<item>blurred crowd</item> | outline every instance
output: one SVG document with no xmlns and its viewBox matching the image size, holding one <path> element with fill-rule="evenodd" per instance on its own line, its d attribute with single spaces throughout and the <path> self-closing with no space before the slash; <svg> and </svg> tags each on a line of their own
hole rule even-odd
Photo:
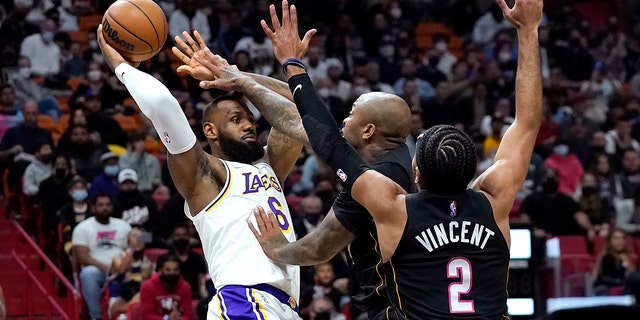
<svg viewBox="0 0 640 320">
<path fill-rule="evenodd" d="M 176 249 L 175 239 L 189 239 L 189 246 L 199 247 L 198 237 L 182 211 L 184 202 L 169 177 L 161 139 L 103 60 L 94 35 L 102 14 L 113 0 L 12 0 L 0 4 L 0 163 L 3 173 L 4 197 L 9 199 L 11 217 L 19 220 L 55 262 L 70 276 L 74 268 L 70 250 L 73 230 L 79 223 L 95 215 L 96 200 L 106 195 L 112 204 L 111 214 L 151 237 L 145 241 L 145 248 Z M 551 1 L 546 2 L 543 22 L 539 31 L 544 92 L 544 115 L 528 177 L 512 210 L 512 223 L 531 226 L 540 239 L 556 235 L 583 235 L 592 242 L 618 229 L 632 237 L 640 237 L 640 33 L 640 4 L 634 1 Z M 462 128 L 477 142 L 478 174 L 490 166 L 501 138 L 514 120 L 514 88 L 518 45 L 516 34 L 493 1 L 377 0 L 290 1 L 299 7 L 301 29 L 319 29 L 304 60 L 312 80 L 338 123 L 348 116 L 353 100 L 364 92 L 385 91 L 403 97 L 412 109 L 412 127 L 406 143 L 413 151 L 416 137 L 434 124 L 450 124 Z M 174 36 L 197 29 L 210 48 L 243 71 L 285 79 L 258 21 L 268 18 L 269 0 L 157 0 L 169 22 L 169 35 L 164 49 L 139 67 L 164 82 L 178 100 L 203 148 L 208 148 L 200 124 L 202 108 L 223 92 L 201 90 L 195 80 L 174 72 L 180 63 L 171 52 Z M 307 148 L 301 153 L 296 166 L 283 186 L 296 220 L 295 229 L 299 238 L 316 228 L 340 189 L 333 173 Z M 356 319 L 362 311 L 350 309 L 347 259 L 340 254 L 328 263 L 303 269 L 302 313 L 305 319 Z M 199 276 L 190 280 L 194 300 L 207 299 L 216 291 L 206 281 L 206 269 L 188 268 Z M 253 107 L 262 141 L 271 127 Z M 176 238 L 176 225 L 184 234 Z"/>
</svg>

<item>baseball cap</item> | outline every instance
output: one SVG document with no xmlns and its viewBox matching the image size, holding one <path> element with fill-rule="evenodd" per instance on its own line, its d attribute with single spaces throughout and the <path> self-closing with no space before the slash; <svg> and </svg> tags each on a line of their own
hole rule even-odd
<svg viewBox="0 0 640 320">
<path fill-rule="evenodd" d="M 122 183 L 128 180 L 130 180 L 136 183 L 137 183 L 138 179 L 138 177 L 136 171 L 132 169 L 124 169 L 119 172 L 118 177 L 118 183 Z"/>
<path fill-rule="evenodd" d="M 106 152 L 101 155 L 100 160 L 101 163 L 109 159 L 115 158 L 117 159 L 118 157 L 119 156 L 112 152 Z"/>
</svg>

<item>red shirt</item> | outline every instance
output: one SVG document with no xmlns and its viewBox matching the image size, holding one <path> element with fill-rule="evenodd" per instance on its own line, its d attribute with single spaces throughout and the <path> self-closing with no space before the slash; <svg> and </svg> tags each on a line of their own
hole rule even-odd
<svg viewBox="0 0 640 320">
<path fill-rule="evenodd" d="M 165 314 L 169 314 L 175 305 L 180 312 L 183 320 L 191 320 L 193 311 L 192 306 L 192 295 L 190 285 L 184 279 L 180 278 L 175 288 L 171 292 L 160 282 L 160 273 L 155 273 L 152 277 L 143 283 L 140 290 L 140 298 L 142 318 L 146 320 L 162 320 Z"/>
</svg>

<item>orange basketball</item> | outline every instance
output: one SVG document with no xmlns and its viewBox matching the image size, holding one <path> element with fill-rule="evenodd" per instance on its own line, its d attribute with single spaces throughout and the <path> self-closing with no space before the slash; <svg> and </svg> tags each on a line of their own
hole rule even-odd
<svg viewBox="0 0 640 320">
<path fill-rule="evenodd" d="M 103 17 L 102 24 L 102 31 L 107 43 L 116 49 L 127 61 L 138 62 L 148 60 L 161 50 L 166 40 L 168 27 L 167 20 L 161 7 L 152 0 L 119 0 L 110 5 Z"/>
</svg>

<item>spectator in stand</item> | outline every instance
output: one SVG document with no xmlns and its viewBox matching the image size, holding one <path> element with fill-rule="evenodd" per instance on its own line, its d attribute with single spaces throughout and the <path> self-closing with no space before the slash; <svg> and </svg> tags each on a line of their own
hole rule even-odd
<svg viewBox="0 0 640 320">
<path fill-rule="evenodd" d="M 636 237 L 636 236 L 640 236 L 640 188 L 635 191 L 636 192 L 633 198 L 618 199 L 614 201 L 615 213 L 616 214 L 615 218 L 616 227 L 625 231 L 628 235 Z"/>
<path fill-rule="evenodd" d="M 365 66 L 366 76 L 372 90 L 394 94 L 395 92 L 392 86 L 388 83 L 382 82 L 381 77 L 380 65 L 378 61 L 372 59 L 366 62 Z"/>
<path fill-rule="evenodd" d="M 109 151 L 105 145 L 94 141 L 90 139 L 88 127 L 83 125 L 75 125 L 69 128 L 70 134 L 70 138 L 69 145 L 66 152 L 71 158 L 74 163 L 77 174 L 83 177 L 86 181 L 91 181 L 102 172 L 102 163 L 101 158 L 103 154 Z"/>
<path fill-rule="evenodd" d="M 640 142 L 639 142 L 631 136 L 632 130 L 632 124 L 631 119 L 625 117 L 621 117 L 615 120 L 614 128 L 606 132 L 605 137 L 606 141 L 605 152 L 616 157 L 621 158 L 627 149 L 633 149 L 640 152 Z"/>
<path fill-rule="evenodd" d="M 313 44 L 315 45 L 310 45 L 306 55 L 302 60 L 305 64 L 307 66 L 307 70 L 313 82 L 316 83 L 320 79 L 326 77 L 327 71 L 327 65 L 324 52 L 324 48 L 319 44 Z"/>
<path fill-rule="evenodd" d="M 621 170 L 618 174 L 618 178 L 620 182 L 621 193 L 622 197 L 626 199 L 635 197 L 640 187 L 640 152 L 634 149 L 627 149 L 624 153 L 622 159 L 622 166 Z"/>
<path fill-rule="evenodd" d="M 178 3 L 178 8 L 172 12 L 170 16 L 168 16 L 169 34 L 172 40 L 176 36 L 181 36 L 183 31 L 186 31 L 190 33 L 194 30 L 198 30 L 205 42 L 208 43 L 211 41 L 212 37 L 210 25 L 206 15 L 203 11 L 200 0 L 184 0 Z"/>
<path fill-rule="evenodd" d="M 598 257 L 594 266 L 593 275 L 595 280 L 593 284 L 594 288 L 594 292 L 596 296 L 619 294 L 624 292 L 625 283 L 627 279 L 636 269 L 636 267 L 631 259 L 629 247 L 627 245 L 627 235 L 624 230 L 615 228 L 607 237 L 601 252 L 597 253 Z"/>
<path fill-rule="evenodd" d="M 323 320 L 327 319 L 334 320 L 346 320 L 346 317 L 338 312 L 330 299 L 326 297 L 319 297 L 317 298 L 313 298 L 309 306 L 308 315 L 308 320 Z"/>
<path fill-rule="evenodd" d="M 59 242 L 58 225 L 60 221 L 58 214 L 61 207 L 66 203 L 72 201 L 67 189 L 73 175 L 73 169 L 69 157 L 63 154 L 56 154 L 53 160 L 53 174 L 48 178 L 42 181 L 38 190 L 37 197 L 42 215 L 41 227 L 45 243 L 44 242 L 43 249 L 50 257 L 54 257 L 53 261 L 58 261 L 56 249 L 60 244 Z"/>
<path fill-rule="evenodd" d="M 140 290 L 140 299 L 142 318 L 146 320 L 191 320 L 193 311 L 192 306 L 192 297 L 191 290 L 188 283 L 180 276 L 180 259 L 173 254 L 169 253 L 159 257 L 157 261 L 156 272 L 149 280 L 144 282 Z"/>
<path fill-rule="evenodd" d="M 161 184 L 161 171 L 159 159 L 145 151 L 146 143 L 146 132 L 139 130 L 135 130 L 128 133 L 127 152 L 118 159 L 118 164 L 121 169 L 132 169 L 137 173 L 138 179 L 138 190 L 146 195 L 150 195 L 154 188 Z"/>
<path fill-rule="evenodd" d="M 23 194 L 29 198 L 35 197 L 38 193 L 41 182 L 50 177 L 53 173 L 52 161 L 54 156 L 53 149 L 53 145 L 49 144 L 49 142 L 43 142 L 36 151 L 35 158 L 26 168 L 23 177 L 22 188 Z"/>
<path fill-rule="evenodd" d="M 66 198 L 71 199 L 64 203 L 60 209 L 56 212 L 60 222 L 59 230 L 61 231 L 60 239 L 62 239 L 62 243 L 58 243 L 61 247 L 58 253 L 61 271 L 72 282 L 74 281 L 73 276 L 73 269 L 71 260 L 72 232 L 77 224 L 85 220 L 91 216 L 90 208 L 88 198 L 88 183 L 81 176 L 73 176 L 66 188 Z"/>
<path fill-rule="evenodd" d="M 99 194 L 106 194 L 112 197 L 116 194 L 118 187 L 117 180 L 118 174 L 121 169 L 118 164 L 119 156 L 112 152 L 106 152 L 100 156 L 100 161 L 103 171 L 92 180 L 90 184 L 89 195 L 91 199 Z"/>
<path fill-rule="evenodd" d="M 112 261 L 112 266 L 108 281 L 109 297 L 108 315 L 112 318 L 118 315 L 126 314 L 129 305 L 140 302 L 140 297 L 139 293 L 142 283 L 150 277 L 152 272 L 152 262 L 144 253 L 145 245 L 142 235 L 144 231 L 134 227 L 129 234 L 127 240 L 128 247 L 126 251 L 123 255 L 114 257 Z M 120 316 L 118 319 L 124 318 Z"/>
<path fill-rule="evenodd" d="M 180 272 L 183 279 L 188 282 L 191 288 L 192 296 L 193 300 L 209 299 L 209 294 L 205 286 L 206 277 L 208 273 L 206 262 L 202 255 L 193 251 L 193 247 L 192 238 L 190 234 L 190 230 L 187 223 L 180 223 L 174 227 L 173 232 L 170 238 L 172 246 L 170 250 L 180 261 Z"/>
<path fill-rule="evenodd" d="M 156 234 L 158 227 L 157 228 L 158 211 L 155 201 L 150 196 L 146 196 L 141 193 L 138 188 L 138 176 L 135 170 L 129 169 L 122 169 L 118 174 L 117 179 L 118 185 L 116 193 L 114 197 L 114 211 L 113 216 L 124 220 L 129 223 L 132 227 L 140 227 L 150 232 Z M 147 245 L 150 247 L 158 247 L 161 242 L 160 236 L 154 235 L 153 241 Z"/>
<path fill-rule="evenodd" d="M 17 98 L 15 89 L 10 84 L 0 84 L 0 141 L 5 133 L 9 128 L 16 126 L 24 121 L 22 110 L 23 106 Z"/>
<path fill-rule="evenodd" d="M 126 221 L 112 217 L 113 207 L 110 197 L 106 195 L 98 195 L 92 203 L 95 216 L 80 222 L 73 231 L 72 240 L 73 257 L 79 274 L 81 291 L 89 311 L 89 316 L 93 319 L 102 319 L 102 314 L 100 304 L 102 289 L 106 281 L 106 277 L 112 266 L 112 261 L 114 257 L 124 254 L 127 244 L 127 240 L 131 227 Z"/>
<path fill-rule="evenodd" d="M 39 114 L 37 104 L 34 100 L 30 100 L 25 103 L 23 111 L 24 117 L 24 122 L 7 130 L 0 141 L 0 159 L 8 169 L 8 175 L 6 183 L 16 196 L 22 193 L 21 182 L 25 169 L 35 158 L 34 154 L 39 149 L 43 142 L 54 145 L 51 132 L 38 126 L 38 118 Z M 17 197 L 13 197 L 9 199 L 10 201 L 10 208 L 16 213 L 20 212 L 20 204 Z"/>
<path fill-rule="evenodd" d="M 417 77 L 417 73 L 418 69 L 416 61 L 412 58 L 404 58 L 401 63 L 401 77 L 393 83 L 393 87 L 397 95 L 402 95 L 404 86 L 407 81 L 417 80 L 418 84 L 418 94 L 422 100 L 427 100 L 435 96 L 436 92 L 432 84 L 425 80 L 421 78 Z"/>
<path fill-rule="evenodd" d="M 575 154 L 570 151 L 566 142 L 558 140 L 553 148 L 553 153 L 544 160 L 544 164 L 546 168 L 554 169 L 559 174 L 559 192 L 571 196 L 573 196 L 576 192 L 583 174 L 584 174 L 584 169 L 580 161 Z"/>
<path fill-rule="evenodd" d="M 87 71 L 84 75 L 84 81 L 78 85 L 69 99 L 70 106 L 75 109 L 81 104 L 86 105 L 88 115 L 107 113 L 110 114 L 115 113 L 116 105 L 122 103 L 123 99 L 130 96 L 126 92 L 121 90 L 108 81 L 110 73 L 105 72 L 103 68 L 104 63 L 98 62 L 90 62 L 87 67 Z M 99 100 L 100 103 L 96 102 L 90 106 L 83 103 L 91 96 Z M 90 122 L 91 127 L 96 129 L 99 127 Z M 122 141 L 124 146 L 124 137 Z M 103 137 L 105 140 L 107 137 Z"/>
<path fill-rule="evenodd" d="M 22 42 L 20 46 L 20 55 L 28 57 L 31 62 L 31 71 L 34 76 L 43 78 L 46 85 L 48 81 L 55 82 L 54 78 L 60 71 L 61 52 L 59 47 L 54 41 L 54 35 L 58 28 L 57 23 L 52 19 L 45 19 L 40 25 L 40 32 L 26 37 Z"/>
<path fill-rule="evenodd" d="M 334 284 L 336 277 L 334 273 L 332 264 L 329 262 L 325 262 L 316 265 L 314 268 L 315 272 L 313 277 L 314 283 L 313 285 L 314 291 L 313 299 L 324 297 L 328 298 L 332 301 L 335 310 L 340 310 L 343 296 L 342 292 L 335 287 Z"/>
<path fill-rule="evenodd" d="M 84 109 L 84 105 L 78 106 L 74 109 L 72 109 L 69 115 L 63 115 L 60 120 L 59 125 L 60 130 L 62 130 L 62 133 L 58 141 L 57 148 L 58 152 L 66 153 L 69 147 L 69 143 L 71 132 L 70 128 L 76 125 L 80 125 L 87 126 L 86 114 Z"/>
<path fill-rule="evenodd" d="M 124 147 L 126 146 L 126 134 L 118 122 L 109 115 L 105 114 L 105 111 L 102 106 L 102 93 L 100 93 L 90 90 L 85 93 L 84 103 L 87 122 L 88 126 L 99 134 L 100 138 L 100 142 L 106 145 L 116 145 Z"/>
<path fill-rule="evenodd" d="M 247 51 L 252 62 L 255 72 L 262 75 L 269 76 L 273 73 L 274 69 L 273 68 L 275 59 L 273 55 L 271 40 L 267 38 L 262 29 L 258 24 L 254 24 L 251 30 L 251 34 L 240 39 L 235 45 L 234 52 L 241 51 Z"/>
<path fill-rule="evenodd" d="M 597 236 L 606 237 L 610 231 L 610 223 L 612 216 L 609 215 L 609 208 L 610 204 L 606 198 L 602 198 L 598 186 L 598 181 L 593 173 L 587 172 L 582 176 L 579 194 L 576 198 L 580 211 L 584 212 L 588 217 L 593 226 Z"/>
<path fill-rule="evenodd" d="M 294 220 L 294 229 L 298 238 L 300 238 L 313 231 L 324 217 L 323 203 L 323 200 L 317 195 L 312 194 L 304 197 L 300 201 L 297 213 L 297 218 L 299 219 Z"/>
<path fill-rule="evenodd" d="M 576 202 L 573 198 L 558 191 L 559 183 L 559 177 L 557 171 L 553 169 L 547 169 L 540 183 L 542 189 L 525 197 L 520 206 L 520 215 L 523 221 L 531 223 L 533 227 L 535 236 L 539 239 L 546 239 L 547 236 L 570 235 L 587 235 L 591 240 L 596 235 L 595 230 L 591 224 L 587 215 L 581 211 Z"/>
<path fill-rule="evenodd" d="M 471 37 L 474 43 L 485 47 L 491 45 L 495 35 L 502 29 L 510 28 L 509 21 L 505 20 L 499 7 L 495 2 L 489 8 L 474 24 Z"/>
</svg>

